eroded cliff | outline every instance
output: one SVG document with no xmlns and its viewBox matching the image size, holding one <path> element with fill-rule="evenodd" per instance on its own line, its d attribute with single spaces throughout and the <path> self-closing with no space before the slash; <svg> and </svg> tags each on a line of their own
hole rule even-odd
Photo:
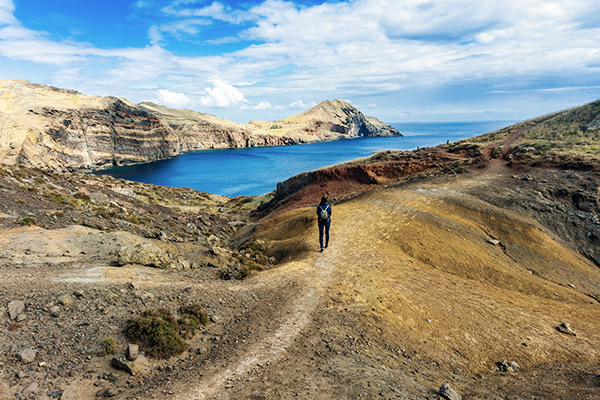
<svg viewBox="0 0 600 400">
<path fill-rule="evenodd" d="M 135 104 L 125 99 L 110 97 L 87 96 L 74 91 L 30 83 L 23 80 L 0 80 L 0 161 L 5 164 L 19 164 L 54 170 L 96 169 L 111 165 L 119 165 L 152 161 L 173 156 L 190 151 L 219 148 L 233 148 L 284 145 L 362 136 L 399 136 L 400 132 L 371 117 L 366 117 L 354 107 L 342 101 L 325 102 L 304 113 L 279 122 L 241 124 L 211 115 L 188 110 L 175 110 L 150 103 Z"/>
</svg>

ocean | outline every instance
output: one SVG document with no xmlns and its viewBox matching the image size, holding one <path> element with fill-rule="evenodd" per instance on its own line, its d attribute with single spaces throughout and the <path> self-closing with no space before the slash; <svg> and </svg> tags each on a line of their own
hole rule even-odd
<svg viewBox="0 0 600 400">
<path fill-rule="evenodd" d="M 273 191 L 278 183 L 300 173 L 314 170 L 323 167 L 371 155 L 375 152 L 388 149 L 411 150 L 420 147 L 430 147 L 475 136 L 511 125 L 513 121 L 478 121 L 471 122 L 391 123 L 405 136 L 394 138 L 360 138 L 302 145 L 201 151 L 183 154 L 173 158 L 142 164 L 107 169 L 100 172 L 113 177 L 171 187 L 188 187 L 199 191 L 229 196 L 248 196 L 264 194 Z"/>
</svg>

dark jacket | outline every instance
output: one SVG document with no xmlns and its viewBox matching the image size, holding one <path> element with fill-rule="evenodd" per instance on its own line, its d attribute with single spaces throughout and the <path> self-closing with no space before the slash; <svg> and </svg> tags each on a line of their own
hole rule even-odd
<svg viewBox="0 0 600 400">
<path fill-rule="evenodd" d="M 326 203 L 322 203 L 317 206 L 316 213 L 318 217 L 318 223 L 321 224 L 325 224 L 329 225 L 331 223 L 331 219 L 332 211 L 331 206 Z M 328 214 L 328 217 L 326 221 L 321 220 L 320 216 L 322 210 L 326 210 Z"/>
</svg>

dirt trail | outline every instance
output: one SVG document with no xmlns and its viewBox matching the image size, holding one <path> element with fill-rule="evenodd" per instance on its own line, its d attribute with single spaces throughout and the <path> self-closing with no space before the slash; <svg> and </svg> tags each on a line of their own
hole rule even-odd
<svg viewBox="0 0 600 400">
<path fill-rule="evenodd" d="M 294 298 L 292 304 L 279 304 L 282 308 L 279 312 L 283 311 L 284 318 L 278 318 L 274 315 L 269 316 L 274 318 L 269 321 L 269 328 L 266 336 L 258 338 L 255 345 L 232 360 L 227 361 L 218 368 L 203 369 L 203 373 L 205 377 L 194 383 L 192 389 L 179 393 L 169 398 L 180 399 L 197 399 L 224 398 L 223 388 L 228 385 L 232 386 L 250 376 L 252 371 L 257 368 L 274 363 L 284 356 L 288 349 L 312 320 L 312 314 L 318 305 L 323 302 L 323 297 L 325 285 L 329 280 L 333 271 L 335 251 L 300 263 L 294 262 L 278 269 L 265 272 L 251 281 L 230 290 L 235 291 L 242 290 L 250 292 L 265 289 L 284 290 L 292 281 L 296 285 L 302 287 L 302 291 Z"/>
<path fill-rule="evenodd" d="M 457 368 L 470 373 L 490 373 L 502 359 L 515 359 L 525 368 L 549 362 L 596 362 L 600 357 L 596 321 L 600 320 L 600 309 L 583 294 L 566 286 L 567 281 L 543 270 L 577 269 L 582 281 L 589 280 L 600 288 L 600 273 L 588 262 L 547 236 L 535 221 L 496 208 L 468 194 L 474 187 L 494 184 L 505 172 L 493 166 L 477 176 L 460 176 L 445 182 L 371 192 L 334 208 L 331 246 L 323 254 L 312 252 L 302 259 L 259 274 L 234 289 L 244 291 L 271 290 L 275 298 L 293 282 L 301 289 L 278 305 L 266 304 L 264 310 L 271 313 L 267 328 L 247 346 L 231 347 L 225 360 L 217 358 L 201 368 L 203 376 L 192 380 L 182 392 L 181 385 L 174 385 L 175 399 L 246 398 L 255 393 L 272 393 L 259 398 L 288 398 L 305 386 L 315 385 L 316 391 L 302 398 L 336 398 L 335 383 L 329 387 L 319 380 L 347 379 L 346 394 L 338 394 L 339 398 L 355 398 L 385 393 L 391 398 L 421 398 L 451 376 L 464 392 L 471 386 L 468 379 L 449 372 Z M 318 372 L 307 368 L 300 353 L 324 340 L 334 354 L 315 352 L 318 366 L 328 365 L 330 370 Z M 553 327 L 567 318 L 582 334 L 576 342 L 557 333 Z M 380 359 L 373 375 L 381 378 L 380 386 L 363 381 L 368 374 L 362 367 Z M 303 240 L 316 243 L 316 226 Z M 497 237 L 503 244 L 495 247 L 486 241 Z M 518 132 L 502 144 L 507 146 L 523 132 Z M 410 371 L 424 367 L 427 371 L 416 376 Z M 517 233 L 507 233 L 503 225 L 510 225 Z M 335 351 L 335 341 L 347 343 Z M 310 331 L 321 323 L 320 333 Z M 292 364 L 299 370 L 285 372 Z M 394 377 L 384 379 L 390 368 Z M 399 352 L 408 359 L 397 358 Z"/>
<path fill-rule="evenodd" d="M 507 163 L 506 164 L 505 158 L 510 152 L 511 146 L 514 141 L 521 137 L 528 132 L 530 128 L 523 128 L 514 133 L 504 140 L 487 146 L 483 152 L 485 160 L 490 160 L 486 168 L 496 171 L 505 167 Z M 503 151 L 494 158 L 491 157 L 492 153 L 494 149 L 501 146 Z"/>
</svg>

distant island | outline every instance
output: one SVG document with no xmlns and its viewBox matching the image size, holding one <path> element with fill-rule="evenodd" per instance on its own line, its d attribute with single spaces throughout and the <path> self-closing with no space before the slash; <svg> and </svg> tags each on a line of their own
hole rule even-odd
<svg viewBox="0 0 600 400">
<path fill-rule="evenodd" d="M 18 164 L 55 171 L 97 169 L 109 166 L 155 161 L 191 151 L 210 149 L 235 148 L 299 144 L 347 138 L 403 136 L 396 129 L 373 117 L 366 116 L 350 104 L 341 100 L 326 101 L 300 114 L 278 121 L 252 121 L 246 124 L 237 123 L 212 115 L 189 110 L 177 110 L 146 102 L 136 104 L 124 98 L 88 96 L 75 91 L 31 83 L 24 80 L 1 80 L 0 85 L 0 158 L 3 164 Z"/>
</svg>

